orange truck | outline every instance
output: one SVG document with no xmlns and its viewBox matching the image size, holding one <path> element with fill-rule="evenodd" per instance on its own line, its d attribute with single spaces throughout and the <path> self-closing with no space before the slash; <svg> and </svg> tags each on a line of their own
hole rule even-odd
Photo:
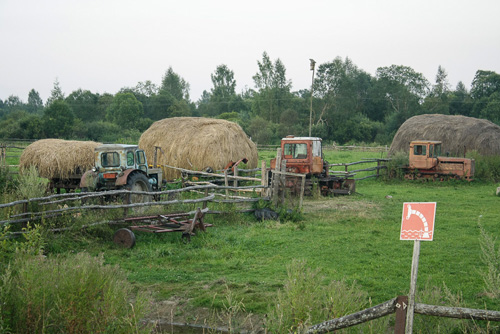
<svg viewBox="0 0 500 334">
<path fill-rule="evenodd" d="M 454 157 L 441 156 L 441 141 L 418 140 L 410 142 L 409 159 L 409 166 L 405 167 L 405 178 L 409 179 L 426 178 L 440 180 L 444 180 L 453 178 L 458 179 L 472 180 L 475 169 L 475 163 L 474 159 Z"/>
</svg>

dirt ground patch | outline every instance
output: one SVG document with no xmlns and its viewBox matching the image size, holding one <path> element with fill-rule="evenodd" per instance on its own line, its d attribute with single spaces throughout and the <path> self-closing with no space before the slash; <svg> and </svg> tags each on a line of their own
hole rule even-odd
<svg viewBox="0 0 500 334">
<path fill-rule="evenodd" d="M 379 213 L 379 208 L 375 203 L 364 200 L 351 197 L 342 197 L 328 197 L 312 200 L 306 200 L 303 205 L 303 212 L 306 214 L 322 214 L 334 212 L 347 213 L 360 217 L 374 217 L 374 214 Z"/>
<path fill-rule="evenodd" d="M 233 314 L 228 310 L 223 310 L 217 311 L 207 308 L 194 308 L 188 305 L 188 300 L 183 300 L 177 297 L 173 297 L 167 300 L 159 301 L 152 303 L 151 311 L 144 321 L 155 325 L 158 333 L 222 333 L 229 332 L 229 326 L 233 325 L 233 331 L 236 329 L 239 333 L 256 334 L 264 333 L 264 322 L 262 317 L 252 314 L 241 313 Z"/>
</svg>

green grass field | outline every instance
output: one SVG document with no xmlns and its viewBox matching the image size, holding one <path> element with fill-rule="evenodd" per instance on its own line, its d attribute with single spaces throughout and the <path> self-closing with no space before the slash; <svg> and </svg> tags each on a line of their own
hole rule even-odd
<svg viewBox="0 0 500 334">
<path fill-rule="evenodd" d="M 188 301 L 188 307 L 222 307 L 224 292 L 229 288 L 244 304 L 247 311 L 263 315 L 276 303 L 277 294 L 287 278 L 287 267 L 296 259 L 305 261 L 310 268 L 319 270 L 325 285 L 332 281 L 355 282 L 369 296 L 374 304 L 408 293 L 413 242 L 399 240 L 403 202 L 437 202 L 435 233 L 433 242 L 421 242 L 418 288 L 430 287 L 447 288 L 451 292 L 462 296 L 462 306 L 500 310 L 500 300 L 488 297 L 481 274 L 487 268 L 481 259 L 479 222 L 487 233 L 494 237 L 500 234 L 500 197 L 495 196 L 496 185 L 491 183 L 452 181 L 448 182 L 386 181 L 370 179 L 358 182 L 355 195 L 326 198 L 306 198 L 301 221 L 272 221 L 258 222 L 252 215 L 232 213 L 208 217 L 206 221 L 215 224 L 207 233 L 194 236 L 189 243 L 183 243 L 179 234 L 160 234 L 136 233 L 137 243 L 134 249 L 122 249 L 111 242 L 113 228 L 95 227 L 86 234 L 68 239 L 63 234 L 54 236 L 46 248 L 49 253 L 68 254 L 85 250 L 94 255 L 103 254 L 107 264 L 119 264 L 136 288 L 151 292 L 157 301 L 175 297 Z M 329 162 L 350 162 L 368 158 L 382 158 L 381 153 L 329 151 L 325 154 Z M 260 157 L 269 160 L 275 152 L 260 152 Z"/>
</svg>

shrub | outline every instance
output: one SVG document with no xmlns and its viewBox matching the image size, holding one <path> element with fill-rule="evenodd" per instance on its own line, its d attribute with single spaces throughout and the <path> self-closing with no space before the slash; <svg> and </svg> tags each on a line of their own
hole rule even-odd
<svg viewBox="0 0 500 334">
<path fill-rule="evenodd" d="M 480 155 L 477 151 L 471 151 L 467 156 L 475 160 L 475 171 L 474 178 L 479 180 L 492 182 L 496 182 L 500 180 L 500 156 L 484 156 Z"/>
<path fill-rule="evenodd" d="M 400 167 L 409 165 L 409 158 L 407 153 L 403 152 L 396 152 L 386 164 L 387 168 L 382 172 L 383 177 L 385 180 L 394 179 L 404 179 L 405 171 Z"/>
<path fill-rule="evenodd" d="M 95 258 L 85 253 L 81 253 L 64 258 L 60 257 L 49 258 L 39 255 L 30 255 L 18 251 L 13 262 L 2 276 L 0 283 L 0 297 L 3 302 L 0 311 L 0 327 L 18 333 L 129 333 L 150 332 L 149 328 L 139 327 L 139 320 L 144 310 L 146 300 L 140 297 L 130 302 L 132 288 L 118 267 L 104 265 L 104 260 L 102 256 Z"/>
<path fill-rule="evenodd" d="M 42 197 L 46 194 L 47 189 L 48 179 L 40 178 L 37 170 L 35 166 L 30 166 L 29 169 L 25 170 L 19 175 L 18 180 L 15 191 L 17 198 L 28 199 Z"/>
</svg>

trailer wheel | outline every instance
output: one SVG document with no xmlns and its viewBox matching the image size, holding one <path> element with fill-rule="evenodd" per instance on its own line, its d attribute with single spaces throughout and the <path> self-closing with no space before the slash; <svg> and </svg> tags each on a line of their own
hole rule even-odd
<svg viewBox="0 0 500 334">
<path fill-rule="evenodd" d="M 130 248 L 134 247 L 135 243 L 135 237 L 134 233 L 130 230 L 126 228 L 123 228 L 116 231 L 113 237 L 113 242 L 119 246 L 123 247 L 124 248 Z"/>
</svg>

